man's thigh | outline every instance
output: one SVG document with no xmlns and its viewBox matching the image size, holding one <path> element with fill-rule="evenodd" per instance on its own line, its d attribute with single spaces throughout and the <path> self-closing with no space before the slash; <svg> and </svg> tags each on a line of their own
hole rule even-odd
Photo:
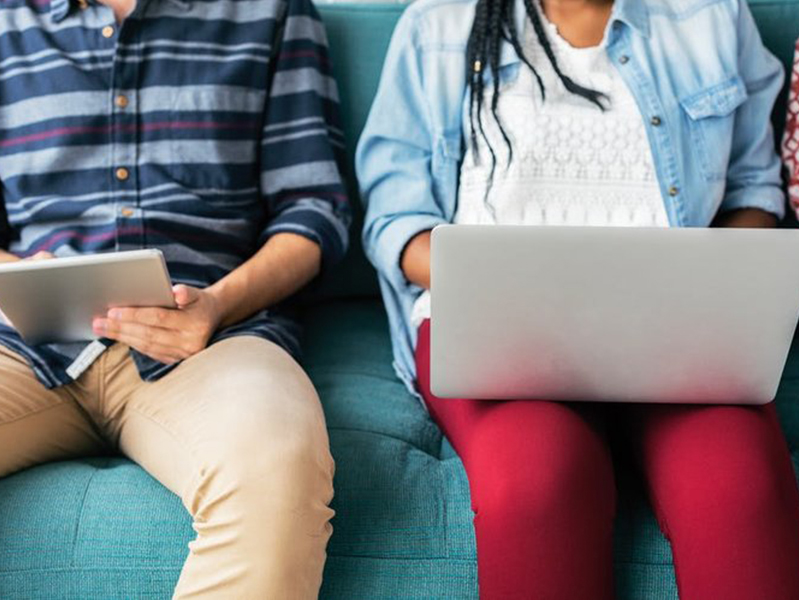
<svg viewBox="0 0 799 600">
<path fill-rule="evenodd" d="M 0 477 L 40 463 L 101 452 L 106 448 L 103 440 L 84 411 L 65 389 L 49 390 L 40 383 L 26 361 L 20 356 L 0 345 Z"/>
<path fill-rule="evenodd" d="M 323 412 L 313 384 L 295 360 L 276 344 L 253 336 L 242 336 L 222 341 L 185 361 L 173 371 L 155 383 L 141 383 L 130 360 L 118 377 L 139 382 L 131 394 L 110 394 L 107 409 L 112 415 L 109 432 L 118 442 L 121 451 L 141 465 L 162 483 L 185 500 L 192 496 L 198 481 L 210 469 L 230 472 L 235 476 L 241 465 L 266 452 L 295 444 L 312 444 L 320 462 L 333 464 L 328 453 L 328 439 Z M 129 387 L 124 381 L 118 387 Z"/>
</svg>

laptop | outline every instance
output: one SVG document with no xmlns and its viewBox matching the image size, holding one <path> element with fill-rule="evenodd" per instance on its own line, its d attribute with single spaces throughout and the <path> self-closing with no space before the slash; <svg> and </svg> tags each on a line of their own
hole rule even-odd
<svg viewBox="0 0 799 600">
<path fill-rule="evenodd" d="M 498 226 L 444 225 L 432 233 L 431 296 L 431 391 L 440 398 L 511 399 L 660 403 L 761 404 L 774 400 L 799 316 L 799 230 Z"/>
</svg>

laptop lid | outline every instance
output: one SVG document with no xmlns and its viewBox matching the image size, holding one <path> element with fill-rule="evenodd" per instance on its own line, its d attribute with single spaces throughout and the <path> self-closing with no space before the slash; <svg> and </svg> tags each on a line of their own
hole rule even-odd
<svg viewBox="0 0 799 600">
<path fill-rule="evenodd" d="M 496 226 L 447 225 L 436 228 L 432 236 L 431 390 L 443 398 L 518 399 L 592 401 L 761 404 L 774 399 L 799 315 L 799 231 L 791 230 Z"/>
</svg>

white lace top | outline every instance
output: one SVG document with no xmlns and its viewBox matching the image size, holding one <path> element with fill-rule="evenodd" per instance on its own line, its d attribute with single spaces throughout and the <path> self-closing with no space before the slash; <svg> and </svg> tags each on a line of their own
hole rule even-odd
<svg viewBox="0 0 799 600">
<path fill-rule="evenodd" d="M 605 42 L 590 48 L 574 48 L 559 35 L 555 26 L 544 20 L 549 39 L 562 71 L 583 86 L 606 93 L 611 101 L 604 113 L 590 102 L 567 91 L 552 68 L 530 25 L 525 30 L 525 53 L 544 81 L 547 99 L 543 101 L 534 75 L 522 64 L 517 78 L 502 89 L 497 112 L 513 146 L 513 160 L 508 167 L 507 148 L 488 108 L 492 91 L 488 85 L 482 117 L 485 131 L 497 156 L 497 168 L 487 200 L 485 194 L 491 164 L 490 155 L 482 137 L 478 134 L 479 162 L 469 143 L 461 168 L 458 201 L 454 222 L 465 224 L 581 225 L 596 226 L 668 226 L 668 219 L 660 192 L 644 122 L 632 95 L 607 55 Z M 429 293 L 425 292 L 414 305 L 412 320 L 416 327 L 430 315 Z M 464 119 L 464 138 L 468 141 L 470 135 L 467 104 Z"/>
</svg>

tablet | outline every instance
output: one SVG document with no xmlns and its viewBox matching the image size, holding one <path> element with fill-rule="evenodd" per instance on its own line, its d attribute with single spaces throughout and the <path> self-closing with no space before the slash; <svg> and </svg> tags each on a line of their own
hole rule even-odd
<svg viewBox="0 0 799 600">
<path fill-rule="evenodd" d="M 104 254 L 33 261 L 22 261 L 0 265 L 0 308 L 7 320 L 29 344 L 80 342 L 95 339 L 92 329 L 93 318 L 105 315 L 109 308 L 119 306 L 143 307 L 148 306 L 175 307 L 169 274 L 161 250 L 148 249 Z"/>
</svg>

